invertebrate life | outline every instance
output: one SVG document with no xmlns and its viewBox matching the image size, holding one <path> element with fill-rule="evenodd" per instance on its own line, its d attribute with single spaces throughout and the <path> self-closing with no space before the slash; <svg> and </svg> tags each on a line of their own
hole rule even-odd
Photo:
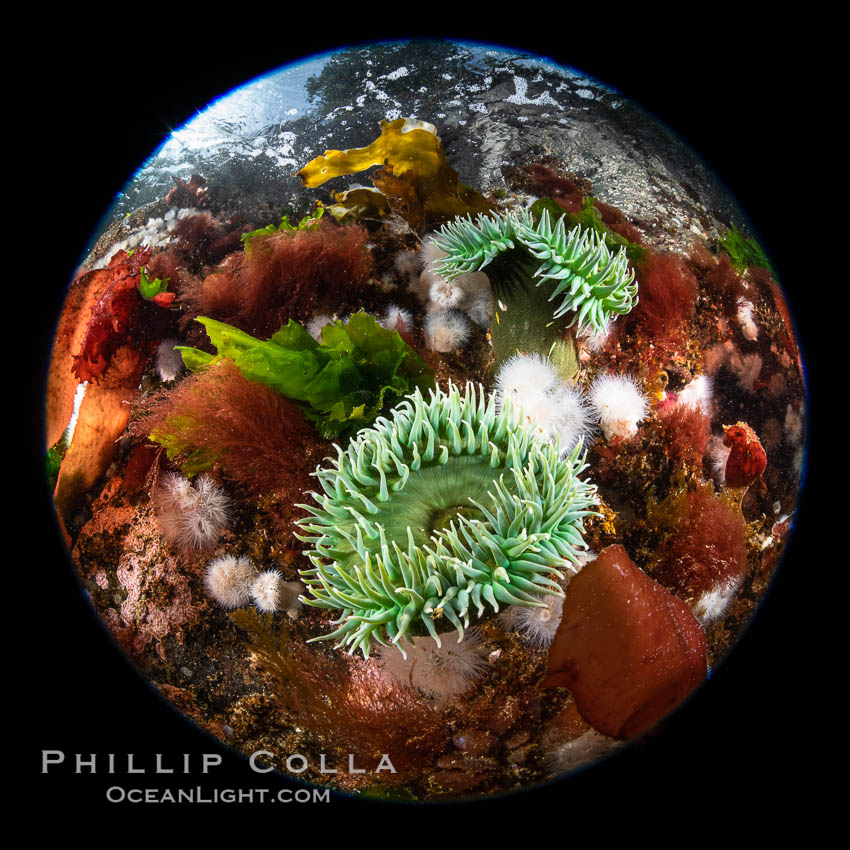
<svg viewBox="0 0 850 850">
<path fill-rule="evenodd" d="M 459 275 L 487 268 L 496 299 L 508 305 L 514 290 L 528 287 L 529 281 L 537 288 L 546 280 L 555 282 L 547 298 L 556 305 L 547 322 L 572 312 L 573 318 L 566 327 L 578 326 L 579 330 L 591 328 L 601 335 L 612 317 L 628 313 L 637 302 L 637 286 L 623 246 L 615 254 L 608 247 L 603 236 L 595 230 L 578 225 L 567 231 L 563 216 L 552 225 L 548 210 L 544 209 L 536 223 L 530 211 L 500 216 L 481 216 L 473 223 L 471 218 L 460 219 L 444 226 L 434 241 L 447 255 L 435 263 L 435 269 L 450 281 Z"/>
<path fill-rule="evenodd" d="M 85 256 L 65 256 L 65 268 L 79 265 L 59 317 L 47 374 L 44 447 L 59 528 L 90 603 L 139 671 L 196 723 L 245 756 L 262 749 L 264 764 L 281 770 L 297 752 L 308 764 L 298 781 L 363 797 L 416 801 L 515 793 L 592 762 L 656 724 L 720 665 L 762 602 L 796 519 L 808 437 L 805 374 L 790 307 L 742 209 L 691 150 L 626 98 L 577 72 L 501 48 L 421 41 L 365 45 L 304 61 L 221 99 L 175 134 L 120 194 Z M 721 787 L 736 766 L 714 748 L 710 789 Z M 632 752 L 656 767 L 655 733 Z M 675 750 L 698 753 L 707 727 L 696 723 L 694 745 Z M 671 766 L 681 788 L 693 787 L 681 761 Z M 47 699 L 56 691 L 55 665 L 45 664 Z M 732 719 L 742 697 L 736 690 L 721 712 Z M 131 736 L 150 719 L 121 717 Z M 691 759 L 693 771 L 703 776 L 709 760 Z"/>
<path fill-rule="evenodd" d="M 202 551 L 212 547 L 229 525 L 231 513 L 229 498 L 210 476 L 202 475 L 197 479 L 195 488 L 186 478 L 176 474 L 169 474 L 158 489 L 155 500 L 158 520 L 165 537 L 181 547 Z"/>
<path fill-rule="evenodd" d="M 404 687 L 415 687 L 434 699 L 445 702 L 464 693 L 486 671 L 488 648 L 474 626 L 466 632 L 462 642 L 446 641 L 439 647 L 431 636 L 415 637 L 406 650 L 406 656 L 402 656 L 394 647 L 380 648 L 379 653 L 384 675 L 394 680 Z"/>
<path fill-rule="evenodd" d="M 339 645 L 368 654 L 373 642 L 395 644 L 405 654 L 403 638 L 428 633 L 440 644 L 439 633 L 455 627 L 461 640 L 469 622 L 505 605 L 542 606 L 534 595 L 563 593 L 557 581 L 585 546 L 582 536 L 584 518 L 594 513 L 595 487 L 578 477 L 586 467 L 581 443 L 563 460 L 557 446 L 543 441 L 524 426 L 509 401 L 498 412 L 494 397 L 468 383 L 463 393 L 451 383 L 446 391 L 438 387 L 427 401 L 418 390 L 394 409 L 391 421 L 380 417 L 374 427 L 360 432 L 345 450 L 337 446 L 337 459 L 315 473 L 325 493 L 313 493 L 315 504 L 300 506 L 312 514 L 299 523 L 313 569 L 301 571 L 310 595 L 302 599 L 308 605 L 341 610 L 336 629 L 320 639 L 339 639 Z"/>
</svg>

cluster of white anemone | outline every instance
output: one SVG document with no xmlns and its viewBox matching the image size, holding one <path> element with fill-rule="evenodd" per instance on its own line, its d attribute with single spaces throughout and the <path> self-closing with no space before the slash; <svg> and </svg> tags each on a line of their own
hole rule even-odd
<svg viewBox="0 0 850 850">
<path fill-rule="evenodd" d="M 574 386 L 563 381 L 550 360 L 537 354 L 516 353 L 504 361 L 495 379 L 495 388 L 499 402 L 509 399 L 515 408 L 520 408 L 529 426 L 537 430 L 544 438 L 553 442 L 558 439 L 562 451 L 566 453 L 572 450 L 580 439 L 586 441 L 593 431 L 592 412 L 582 393 Z"/>
<path fill-rule="evenodd" d="M 562 380 L 552 362 L 542 355 L 517 353 L 505 360 L 495 378 L 495 389 L 500 400 L 509 399 L 521 410 L 529 426 L 535 428 L 544 438 L 554 442 L 557 437 L 563 451 L 570 452 L 579 440 L 587 441 L 598 425 L 607 440 L 617 436 L 628 439 L 636 435 L 639 423 L 646 417 L 649 407 L 647 399 L 637 381 L 630 375 L 602 374 L 594 381 L 587 397 L 574 385 Z M 710 383 L 702 395 L 694 388 L 687 402 L 697 404 L 710 397 Z"/>
<path fill-rule="evenodd" d="M 145 246 L 155 249 L 165 248 L 174 238 L 173 232 L 179 220 L 201 214 L 204 211 L 194 208 L 182 208 L 178 210 L 171 209 L 163 216 L 150 219 L 140 228 L 133 231 L 123 239 L 112 244 L 104 256 L 94 264 L 92 268 L 106 268 L 116 253 L 121 250 L 130 251 Z"/>
<path fill-rule="evenodd" d="M 208 564 L 204 580 L 207 591 L 216 603 L 225 610 L 232 610 L 246 606 L 252 601 L 261 613 L 287 612 L 292 619 L 296 616 L 300 605 L 298 597 L 304 590 L 302 583 L 285 581 L 277 569 L 258 571 L 249 558 L 226 555 L 217 558 Z"/>
<path fill-rule="evenodd" d="M 430 239 L 425 238 L 417 262 L 413 263 L 408 256 L 403 263 L 409 274 L 409 290 L 417 296 L 426 309 L 425 334 L 427 347 L 440 352 L 449 352 L 462 347 L 469 341 L 471 334 L 471 322 L 485 329 L 489 326 L 493 311 L 493 299 L 489 280 L 482 271 L 461 275 L 450 282 L 433 270 L 433 263 L 446 255 Z"/>
<path fill-rule="evenodd" d="M 163 477 L 157 489 L 154 500 L 157 518 L 164 537 L 182 548 L 204 551 L 213 547 L 230 524 L 231 516 L 230 500 L 221 487 L 208 475 L 199 475 L 194 485 L 181 475 L 172 473 Z"/>
</svg>

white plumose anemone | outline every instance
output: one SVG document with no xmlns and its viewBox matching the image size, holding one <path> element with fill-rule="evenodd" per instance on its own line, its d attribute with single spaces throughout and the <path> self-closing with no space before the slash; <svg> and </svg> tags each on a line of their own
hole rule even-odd
<svg viewBox="0 0 850 850">
<path fill-rule="evenodd" d="M 278 570 L 272 569 L 261 572 L 251 584 L 251 596 L 257 609 L 264 613 L 273 613 L 279 611 L 281 600 L 281 592 L 282 576 Z"/>
<path fill-rule="evenodd" d="M 315 316 L 307 323 L 306 328 L 308 332 L 316 341 L 321 342 L 321 336 L 323 328 L 332 322 L 333 318 L 327 314 L 320 314 Z"/>
<path fill-rule="evenodd" d="M 499 618 L 506 627 L 523 635 L 532 646 L 545 648 L 551 645 L 561 620 L 563 605 L 563 596 L 540 596 L 538 600 L 546 605 L 542 608 L 534 607 L 510 606 Z"/>
<path fill-rule="evenodd" d="M 601 331 L 590 325 L 583 327 L 576 336 L 583 341 L 587 349 L 595 354 L 599 354 L 606 346 L 611 334 L 611 322 L 609 321 Z"/>
<path fill-rule="evenodd" d="M 586 398 L 576 386 L 569 384 L 563 384 L 553 395 L 558 411 L 555 423 L 555 428 L 560 439 L 560 446 L 562 453 L 568 454 L 581 439 L 586 445 L 595 429 L 591 410 Z"/>
<path fill-rule="evenodd" d="M 461 347 L 468 341 L 470 334 L 470 325 L 464 316 L 455 310 L 441 310 L 429 314 L 425 322 L 425 333 L 428 347 L 439 352 L 451 352 Z"/>
<path fill-rule="evenodd" d="M 256 570 L 248 558 L 225 555 L 210 562 L 206 570 L 204 581 L 207 591 L 217 604 L 225 609 L 230 610 L 242 607 L 250 601 L 252 594 L 252 585 L 256 578 Z"/>
<path fill-rule="evenodd" d="M 501 366 L 495 380 L 495 387 L 502 398 L 509 398 L 516 404 L 522 405 L 525 398 L 552 392 L 560 386 L 561 380 L 551 360 L 538 354 L 517 353 L 507 358 Z"/>
<path fill-rule="evenodd" d="M 702 625 L 706 626 L 724 616 L 734 599 L 741 584 L 740 580 L 729 585 L 717 587 L 705 593 L 697 599 L 692 608 L 694 615 Z"/>
<path fill-rule="evenodd" d="M 595 730 L 591 729 L 576 739 L 550 747 L 546 754 L 549 767 L 553 775 L 558 775 L 570 772 L 599 759 L 607 754 L 620 745 L 620 741 L 603 735 Z"/>
<path fill-rule="evenodd" d="M 600 426 L 607 440 L 617 436 L 628 439 L 636 435 L 639 423 L 644 419 L 648 410 L 648 402 L 635 379 L 629 375 L 604 374 L 598 377 L 594 382 L 590 391 L 590 403 L 599 421 Z"/>
<path fill-rule="evenodd" d="M 721 487 L 725 487 L 725 474 L 726 466 L 731 450 L 730 446 L 725 445 L 725 439 L 723 435 L 713 435 L 708 442 L 707 453 L 712 470 L 714 479 L 716 484 Z"/>
<path fill-rule="evenodd" d="M 711 405 L 713 394 L 713 383 L 711 377 L 707 375 L 701 375 L 693 380 L 679 393 L 676 401 L 677 405 L 695 409 L 699 408 L 706 416 L 711 416 Z"/>
<path fill-rule="evenodd" d="M 443 309 L 456 308 L 461 304 L 464 294 L 463 290 L 442 278 L 436 278 L 431 285 L 429 289 L 429 300 L 433 302 L 439 307 Z"/>
<path fill-rule="evenodd" d="M 413 325 L 413 319 L 411 313 L 407 310 L 395 304 L 391 304 L 387 308 L 381 322 L 382 326 L 390 330 L 401 330 L 406 332 L 412 329 Z"/>
<path fill-rule="evenodd" d="M 194 486 L 180 474 L 168 474 L 161 481 L 154 499 L 158 522 L 166 538 L 184 548 L 203 550 L 211 548 L 229 526 L 231 517 L 230 500 L 219 485 L 208 475 L 199 476 Z"/>
<path fill-rule="evenodd" d="M 446 702 L 464 693 L 482 676 L 488 665 L 488 652 L 478 629 L 473 627 L 465 630 L 462 642 L 458 643 L 453 635 L 443 635 L 440 647 L 431 636 L 413 638 L 413 646 L 405 644 L 406 660 L 396 647 L 381 647 L 378 653 L 383 674 L 405 687 L 418 689 L 437 701 Z"/>
<path fill-rule="evenodd" d="M 179 340 L 172 338 L 161 341 L 158 347 L 155 359 L 155 369 L 160 380 L 164 382 L 170 382 L 175 380 L 182 373 L 184 366 L 180 352 L 175 350 L 175 346 L 180 345 Z"/>
<path fill-rule="evenodd" d="M 737 309 L 736 318 L 741 328 L 742 334 L 747 341 L 755 341 L 758 337 L 759 329 L 753 317 L 754 305 L 750 301 L 742 296 L 737 299 Z"/>
</svg>

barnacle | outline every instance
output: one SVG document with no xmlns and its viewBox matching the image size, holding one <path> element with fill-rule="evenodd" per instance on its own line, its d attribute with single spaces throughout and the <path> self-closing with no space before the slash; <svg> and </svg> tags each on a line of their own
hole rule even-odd
<svg viewBox="0 0 850 850">
<path fill-rule="evenodd" d="M 537 223 L 529 210 L 497 216 L 480 216 L 475 222 L 470 218 L 460 219 L 444 226 L 433 241 L 448 255 L 435 263 L 435 270 L 450 280 L 459 275 L 480 270 L 507 254 L 513 254 L 505 282 L 500 281 L 499 269 L 494 268 L 490 273 L 495 296 L 504 302 L 515 282 L 510 279 L 517 274 L 528 274 L 537 286 L 547 280 L 555 281 L 547 300 L 557 302 L 551 317 L 556 319 L 570 312 L 574 314 L 567 328 L 577 324 L 580 330 L 590 328 L 602 334 L 610 318 L 630 312 L 637 302 L 637 284 L 627 259 L 625 246 L 614 254 L 606 245 L 604 234 L 578 224 L 567 232 L 563 216 L 552 226 L 547 208 L 543 210 Z M 530 270 L 535 261 L 543 261 L 535 270 Z"/>
<path fill-rule="evenodd" d="M 557 445 L 546 442 L 522 424 L 523 418 L 509 401 L 501 406 L 481 388 L 468 383 L 463 393 L 450 383 L 447 390 L 437 387 L 426 400 L 418 389 L 393 410 L 391 419 L 380 417 L 372 428 L 361 430 L 345 450 L 337 445 L 337 458 L 315 472 L 324 494 L 312 493 L 316 504 L 300 506 L 311 514 L 298 522 L 313 568 L 301 572 L 309 593 L 301 600 L 311 606 L 342 610 L 333 632 L 314 639 L 340 638 L 338 645 L 369 655 L 373 640 L 385 646 L 395 645 L 405 654 L 402 638 L 411 644 L 411 635 L 429 634 L 440 645 L 439 633 L 456 628 L 459 643 L 469 622 L 506 605 L 541 606 L 540 594 L 562 595 L 559 579 L 585 546 L 582 538 L 584 517 L 594 514 L 595 486 L 578 478 L 586 467 L 581 442 L 563 459 Z"/>
</svg>

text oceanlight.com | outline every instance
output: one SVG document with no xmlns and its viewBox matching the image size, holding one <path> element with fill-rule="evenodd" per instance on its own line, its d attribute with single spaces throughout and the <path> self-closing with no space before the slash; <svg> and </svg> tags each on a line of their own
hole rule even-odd
<svg viewBox="0 0 850 850">
<path fill-rule="evenodd" d="M 260 804 L 273 802 L 282 803 L 330 803 L 330 791 L 326 789 L 281 789 L 274 791 L 266 788 L 252 789 L 207 789 L 198 787 L 185 789 L 129 788 L 118 786 L 112 786 L 106 790 L 106 800 L 112 803 L 125 803 L 164 804 L 170 803 L 211 804 Z"/>
</svg>

